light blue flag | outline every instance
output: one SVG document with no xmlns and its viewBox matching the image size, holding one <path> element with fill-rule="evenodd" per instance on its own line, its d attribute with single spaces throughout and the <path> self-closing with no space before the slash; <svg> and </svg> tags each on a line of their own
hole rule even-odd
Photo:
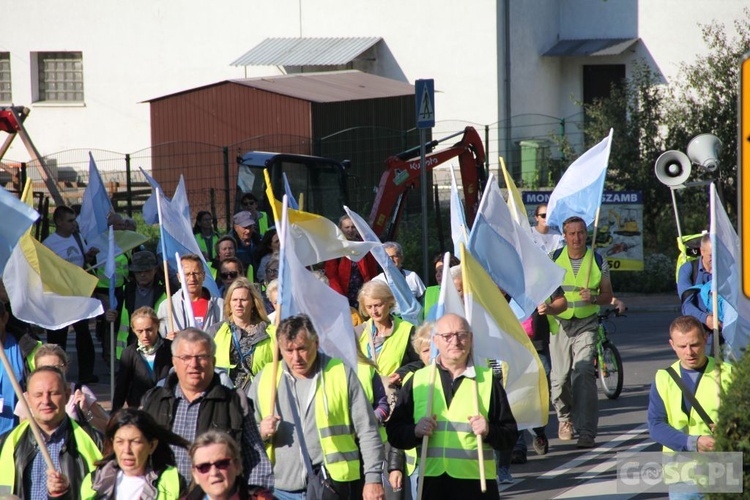
<svg viewBox="0 0 750 500">
<path fill-rule="evenodd" d="M 516 305 L 511 307 L 519 320 L 527 319 L 537 306 L 550 297 L 563 281 L 565 270 L 553 262 L 540 248 L 535 245 L 528 232 L 524 230 L 513 220 L 493 175 L 490 174 L 469 239 L 467 249 L 483 267 L 497 285 L 510 296 Z"/>
<path fill-rule="evenodd" d="M 744 295 L 740 289 L 741 283 L 739 271 L 739 263 L 741 259 L 739 238 L 732 225 L 717 195 L 715 186 L 712 182 L 710 191 L 711 213 L 710 235 L 712 250 L 712 276 L 714 285 L 714 293 L 718 292 L 718 296 L 724 298 L 724 315 L 722 319 L 722 333 L 730 350 L 731 356 L 739 361 L 750 340 L 750 301 Z"/>
<path fill-rule="evenodd" d="M 117 310 L 117 300 L 115 294 L 116 268 L 115 258 L 116 248 L 113 226 L 109 226 L 108 239 L 108 245 L 107 260 L 105 264 L 105 274 L 109 281 L 109 310 Z"/>
<path fill-rule="evenodd" d="M 613 129 L 610 129 L 609 135 L 598 144 L 587 151 L 572 163 L 565 172 L 550 196 L 547 209 L 547 224 L 561 230 L 564 221 L 571 216 L 579 216 L 585 221 L 587 226 L 594 222 L 597 210 L 601 204 L 601 200 L 611 148 Z"/>
<path fill-rule="evenodd" d="M 0 217 L 0 275 L 1 275 L 18 241 L 21 237 L 31 226 L 39 216 L 37 212 L 27 204 L 22 202 L 3 188 L 0 188 L 0 207 L 2 207 L 2 217 Z"/>
<path fill-rule="evenodd" d="M 281 300 L 281 319 L 303 313 L 308 315 L 318 335 L 320 350 L 329 356 L 341 359 L 353 369 L 357 370 L 357 349 L 349 304 L 347 299 L 318 278 L 301 263 L 294 249 L 295 240 L 289 234 L 289 223 L 287 213 L 287 197 L 284 195 L 280 237 L 279 296 Z"/>
<path fill-rule="evenodd" d="M 151 225 L 158 223 L 159 218 L 158 213 L 156 195 L 157 190 L 160 194 L 162 203 L 168 203 L 171 201 L 165 195 L 163 190 L 157 181 L 147 173 L 145 171 L 141 166 L 139 169 L 153 189 L 152 193 L 143 205 L 142 212 L 145 223 Z"/>
<path fill-rule="evenodd" d="M 363 240 L 379 244 L 370 251 L 378 263 L 384 271 L 387 283 L 395 297 L 399 310 L 400 316 L 405 320 L 416 325 L 421 322 L 419 318 L 422 311 L 422 307 L 412 293 L 403 274 L 395 265 L 385 251 L 378 237 L 362 217 L 355 212 L 344 206 L 345 211 L 351 219 Z"/>
<path fill-rule="evenodd" d="M 108 226 L 107 221 L 109 214 L 113 212 L 111 201 L 108 195 L 94 160 L 93 155 L 89 153 L 90 160 L 89 169 L 89 182 L 84 192 L 82 200 L 81 210 L 78 220 L 80 232 L 84 239 L 89 242 L 93 241 L 101 235 L 107 232 Z"/>
<path fill-rule="evenodd" d="M 221 297 L 218 287 L 194 237 L 190 218 L 185 216 L 184 212 L 186 208 L 189 214 L 189 207 L 186 200 L 175 203 L 175 199 L 179 200 L 182 195 L 177 190 L 171 203 L 161 203 L 160 194 L 157 195 L 158 211 L 160 218 L 160 227 L 162 251 L 162 258 L 167 259 L 169 265 L 173 271 L 177 271 L 178 267 L 174 256 L 176 252 L 181 255 L 190 254 L 195 254 L 202 260 L 205 276 L 203 287 L 207 288 L 212 296 Z M 179 186 L 184 185 L 181 177 Z"/>
<path fill-rule="evenodd" d="M 468 242 L 468 234 L 469 230 L 466 221 L 463 205 L 459 196 L 453 165 L 450 166 L 451 179 L 450 209 L 451 229 L 451 234 L 454 247 L 454 251 L 453 255 L 460 255 L 460 247 L 463 242 L 465 246 Z"/>
<path fill-rule="evenodd" d="M 189 221 L 191 220 L 191 214 L 185 184 L 184 177 L 181 175 L 171 201 L 170 202 L 174 209 L 178 211 L 183 217 Z M 192 225 L 191 230 L 192 232 Z"/>
<path fill-rule="evenodd" d="M 297 201 L 294 197 L 285 172 L 283 172 L 284 188 L 288 201 L 288 207 L 295 210 L 299 210 L 299 205 Z"/>
</svg>

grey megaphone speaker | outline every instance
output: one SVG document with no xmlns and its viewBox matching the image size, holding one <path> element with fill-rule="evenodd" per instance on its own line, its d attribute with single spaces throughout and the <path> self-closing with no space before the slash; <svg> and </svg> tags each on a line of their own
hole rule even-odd
<svg viewBox="0 0 750 500">
<path fill-rule="evenodd" d="M 661 154 L 655 163 L 655 172 L 657 177 L 660 182 L 668 186 L 678 186 L 684 183 L 689 178 L 691 171 L 691 162 L 687 155 L 679 151 L 671 150 Z"/>
<path fill-rule="evenodd" d="M 700 134 L 692 139 L 688 144 L 687 149 L 687 155 L 692 162 L 709 172 L 713 172 L 717 170 L 719 166 L 719 162 L 718 158 L 722 144 L 719 138 L 712 134 Z"/>
</svg>

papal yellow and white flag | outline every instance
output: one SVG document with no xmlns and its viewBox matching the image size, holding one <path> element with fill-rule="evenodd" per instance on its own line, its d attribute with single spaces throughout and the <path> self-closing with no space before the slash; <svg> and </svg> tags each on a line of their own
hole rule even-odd
<svg viewBox="0 0 750 500">
<path fill-rule="evenodd" d="M 520 193 L 506 167 L 503 157 L 499 157 L 499 159 L 504 179 L 508 193 L 507 202 L 511 217 L 523 229 L 528 232 L 531 228 L 525 206 Z"/>
<path fill-rule="evenodd" d="M 465 313 L 474 334 L 473 352 L 475 365 L 486 366 L 489 360 L 500 360 L 503 371 L 504 387 L 519 429 L 525 429 L 545 426 L 548 420 L 549 402 L 549 394 L 546 375 L 536 350 L 499 289 L 476 259 L 462 245 L 461 252 Z"/>
<path fill-rule="evenodd" d="M 49 329 L 59 329 L 83 319 L 95 317 L 103 313 L 101 302 L 91 296 L 98 282 L 97 278 L 63 259 L 32 237 L 29 229 L 20 239 L 9 260 L 3 275 L 3 281 L 7 290 L 14 315 L 24 321 Z M 22 199 L 30 205 L 33 195 L 30 182 L 27 182 Z"/>
<path fill-rule="evenodd" d="M 362 241 L 349 241 L 335 223 L 325 217 L 308 212 L 288 208 L 289 236 L 293 241 L 296 254 L 303 266 L 309 266 L 321 262 L 342 257 L 347 257 L 351 260 L 356 262 L 362 259 L 375 247 L 382 244 L 378 242 Z M 270 178 L 265 170 L 267 186 L 266 191 L 268 200 L 271 205 L 277 225 L 281 215 L 282 204 L 276 199 L 270 186 Z"/>
</svg>

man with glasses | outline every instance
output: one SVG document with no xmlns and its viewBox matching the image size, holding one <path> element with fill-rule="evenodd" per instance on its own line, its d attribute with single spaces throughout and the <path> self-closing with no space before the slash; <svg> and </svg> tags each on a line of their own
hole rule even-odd
<svg viewBox="0 0 750 500">
<path fill-rule="evenodd" d="M 544 250 L 548 254 L 559 248 L 563 243 L 562 235 L 554 229 L 547 225 L 546 221 L 547 211 L 547 204 L 539 204 L 535 211 L 535 217 L 536 225 L 531 228 L 531 235 L 532 239 L 536 245 Z"/>
<path fill-rule="evenodd" d="M 223 321 L 224 300 L 219 297 L 212 297 L 207 289 L 203 287 L 205 273 L 202 260 L 197 254 L 186 254 L 181 257 L 181 262 L 186 282 L 181 284 L 187 288 L 191 303 L 195 327 L 204 330 L 213 324 Z M 161 302 L 157 314 L 161 321 L 160 332 L 163 337 L 173 340 L 176 332 L 185 329 L 190 325 L 188 308 L 184 302 L 183 294 L 179 289 L 171 297 L 173 324 L 170 324 L 168 305 L 167 301 Z"/>
<path fill-rule="evenodd" d="M 218 375 L 214 372 L 216 347 L 212 338 L 206 333 L 195 328 L 189 328 L 177 334 L 172 344 L 172 354 L 175 371 L 166 380 L 164 386 L 156 387 L 145 394 L 141 402 L 141 408 L 152 415 L 158 423 L 191 442 L 200 434 L 209 430 L 219 430 L 227 432 L 241 445 L 244 476 L 248 484 L 272 489 L 274 484 L 272 467 L 265 452 L 258 430 L 252 405 L 242 391 L 228 388 L 222 384 Z M 178 471 L 187 484 L 191 478 L 191 461 L 186 449 L 172 446 L 177 463 Z"/>
<path fill-rule="evenodd" d="M 439 353 L 435 366 L 434 389 L 430 385 L 432 365 L 420 369 L 405 383 L 396 406 L 386 425 L 389 443 L 400 449 L 410 449 L 422 444 L 422 437 L 429 436 L 426 462 L 418 465 L 424 468 L 424 483 L 423 498 L 437 499 L 472 498 L 500 498 L 494 482 L 496 467 L 493 450 L 510 451 L 518 437 L 517 426 L 500 379 L 488 368 L 474 365 L 471 359 L 473 336 L 470 326 L 464 318 L 454 314 L 446 314 L 437 321 L 434 341 Z M 485 476 L 490 483 L 485 493 L 481 493 L 477 436 L 482 435 Z M 434 390 L 432 412 L 426 411 L 430 390 Z M 479 396 L 479 415 L 475 410 L 475 394 Z"/>
</svg>

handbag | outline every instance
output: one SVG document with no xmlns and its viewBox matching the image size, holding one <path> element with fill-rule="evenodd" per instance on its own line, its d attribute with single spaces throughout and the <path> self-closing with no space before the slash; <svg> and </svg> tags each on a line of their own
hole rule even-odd
<svg viewBox="0 0 750 500">
<path fill-rule="evenodd" d="M 308 478 L 306 492 L 306 500 L 339 500 L 340 497 L 334 486 L 333 482 L 322 464 L 316 469 L 313 468 L 307 449 L 306 442 L 302 430 L 302 425 L 297 406 L 296 399 L 290 404 L 294 421 L 294 425 L 304 463 L 308 473 Z M 290 395 L 293 394 L 287 378 L 282 375 L 287 386 L 287 390 Z"/>
</svg>

